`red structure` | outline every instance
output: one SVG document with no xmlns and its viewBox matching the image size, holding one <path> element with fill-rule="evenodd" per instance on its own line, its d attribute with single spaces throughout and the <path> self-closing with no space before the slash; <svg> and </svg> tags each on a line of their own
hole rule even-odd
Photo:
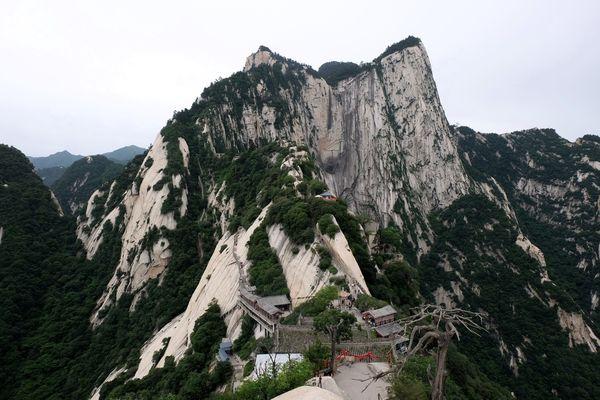
<svg viewBox="0 0 600 400">
<path fill-rule="evenodd" d="M 369 362 L 373 360 L 377 360 L 380 358 L 370 351 L 366 353 L 360 354 L 354 354 L 350 353 L 347 349 L 342 349 L 338 355 L 336 357 L 336 361 L 340 361 L 342 359 L 346 357 L 352 357 L 356 359 L 354 360 L 361 361 L 365 361 L 365 360 Z"/>
<path fill-rule="evenodd" d="M 336 201 L 337 199 L 337 197 L 332 193 L 328 191 L 327 191 L 320 194 L 315 196 L 315 197 L 320 198 L 327 201 Z"/>
</svg>

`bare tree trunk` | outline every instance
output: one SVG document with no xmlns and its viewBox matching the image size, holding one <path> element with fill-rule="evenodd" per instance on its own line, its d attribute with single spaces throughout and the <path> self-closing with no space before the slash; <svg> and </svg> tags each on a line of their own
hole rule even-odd
<svg viewBox="0 0 600 400">
<path fill-rule="evenodd" d="M 331 339 L 331 363 L 330 361 L 331 375 L 333 376 L 335 373 L 335 366 L 336 346 L 336 339 L 337 329 L 333 328 L 330 333 Z"/>
<path fill-rule="evenodd" d="M 478 331 L 487 331 L 481 324 L 485 318 L 483 314 L 457 308 L 448 308 L 444 305 L 435 305 L 429 304 L 413 309 L 414 314 L 398 321 L 403 324 L 406 332 L 410 331 L 410 338 L 406 353 L 395 368 L 378 374 L 369 379 L 373 381 L 380 379 L 393 372 L 401 373 L 408 358 L 426 350 L 437 341 L 436 368 L 436 376 L 432 378 L 428 367 L 428 379 L 432 387 L 431 400 L 444 400 L 444 386 L 446 375 L 445 367 L 449 346 L 455 336 L 460 339 L 459 327 L 479 336 Z"/>
<path fill-rule="evenodd" d="M 431 400 L 444 400 L 444 384 L 446 375 L 445 370 L 446 361 L 448 348 L 449 347 L 450 339 L 447 334 L 441 337 L 438 346 L 438 350 L 436 356 L 436 373 L 432 385 L 432 389 Z"/>
</svg>

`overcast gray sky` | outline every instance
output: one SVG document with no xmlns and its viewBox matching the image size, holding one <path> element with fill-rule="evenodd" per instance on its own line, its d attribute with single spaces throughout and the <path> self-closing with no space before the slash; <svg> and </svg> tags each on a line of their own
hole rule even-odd
<svg viewBox="0 0 600 400">
<path fill-rule="evenodd" d="M 0 142 L 11 144 L 30 155 L 44 155 L 64 149 L 81 154 L 101 153 L 127 144 L 149 145 L 174 110 L 188 107 L 208 83 L 242 69 L 246 56 L 263 44 L 285 56 L 317 67 L 325 61 L 370 61 L 391 44 L 410 35 L 421 37 L 428 51 L 441 98 L 450 123 L 466 124 L 479 131 L 505 132 L 532 127 L 553 127 L 563 136 L 571 140 L 588 133 L 600 134 L 600 1 L 525 1 L 364 1 L 162 1 L 0 1 Z"/>
</svg>

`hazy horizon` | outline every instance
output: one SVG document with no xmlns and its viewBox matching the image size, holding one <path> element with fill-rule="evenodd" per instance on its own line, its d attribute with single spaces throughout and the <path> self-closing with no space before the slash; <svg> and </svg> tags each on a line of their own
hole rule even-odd
<svg viewBox="0 0 600 400">
<path fill-rule="evenodd" d="M 421 38 L 428 52 L 442 104 L 449 122 L 469 126 L 477 131 L 503 133 L 535 127 L 552 128 L 571 141 L 586 134 L 600 134 L 600 76 L 600 51 L 596 43 L 600 33 L 600 3 L 589 1 L 563 2 L 542 0 L 526 2 L 512 1 L 491 4 L 469 1 L 435 4 L 427 2 L 381 2 L 374 6 L 361 2 L 305 2 L 301 5 L 266 1 L 208 4 L 182 0 L 161 6 L 144 2 L 105 2 L 93 5 L 67 1 L 45 2 L 23 1 L 5 5 L 0 16 L 0 51 L 4 53 L 3 72 L 0 76 L 0 142 L 15 146 L 30 156 L 43 156 L 65 150 L 77 155 L 103 153 L 127 145 L 149 146 L 173 111 L 188 107 L 209 83 L 243 69 L 245 58 L 262 44 L 283 55 L 317 68 L 326 61 L 371 61 L 389 45 L 411 35 Z"/>
</svg>

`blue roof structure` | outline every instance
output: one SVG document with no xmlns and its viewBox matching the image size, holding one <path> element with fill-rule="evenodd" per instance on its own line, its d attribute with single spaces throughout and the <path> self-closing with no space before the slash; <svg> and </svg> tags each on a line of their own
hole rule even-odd
<svg viewBox="0 0 600 400">
<path fill-rule="evenodd" d="M 224 362 L 229 360 L 231 353 L 232 349 L 232 345 L 231 341 L 227 338 L 223 338 L 220 344 L 218 353 L 217 354 L 217 360 L 221 362 Z"/>
</svg>

